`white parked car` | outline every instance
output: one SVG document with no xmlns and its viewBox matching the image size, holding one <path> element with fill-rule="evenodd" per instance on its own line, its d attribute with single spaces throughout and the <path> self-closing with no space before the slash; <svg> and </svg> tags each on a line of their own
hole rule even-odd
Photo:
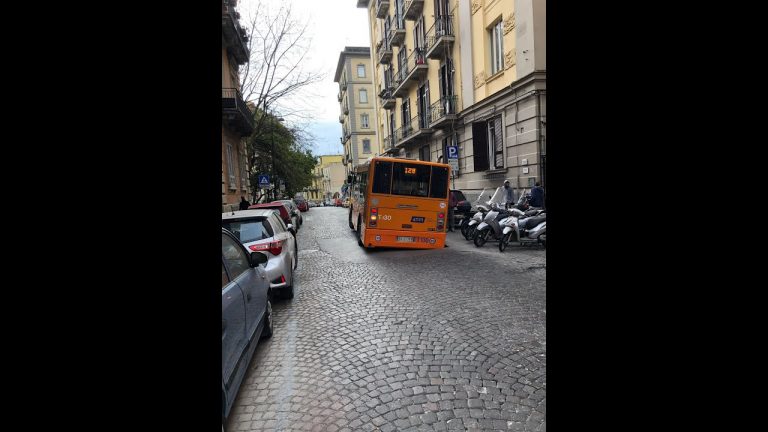
<svg viewBox="0 0 768 432">
<path fill-rule="evenodd" d="M 286 298 L 293 298 L 294 272 L 298 263 L 298 247 L 296 238 L 290 231 L 291 225 L 286 226 L 276 210 L 270 209 L 257 209 L 222 213 L 222 227 L 234 234 L 248 250 L 265 253 L 268 258 L 268 262 L 266 266 L 267 277 L 270 282 L 270 289 Z"/>
</svg>

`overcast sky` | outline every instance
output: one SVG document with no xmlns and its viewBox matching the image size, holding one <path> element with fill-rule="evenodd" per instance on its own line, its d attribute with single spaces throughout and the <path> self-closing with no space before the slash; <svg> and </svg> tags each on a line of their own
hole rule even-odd
<svg viewBox="0 0 768 432">
<path fill-rule="evenodd" d="M 277 11 L 281 5 L 290 3 L 292 7 L 292 14 L 300 21 L 310 20 L 307 36 L 311 38 L 311 50 L 306 62 L 307 69 L 319 71 L 325 74 L 325 80 L 313 89 L 312 93 L 320 97 L 312 104 L 314 121 L 311 122 L 309 129 L 316 139 L 313 154 L 343 154 L 343 148 L 339 140 L 342 129 L 337 117 L 341 114 L 337 100 L 338 84 L 333 81 L 339 55 L 345 46 L 369 46 L 368 24 L 366 9 L 356 7 L 357 0 L 241 0 L 238 4 L 238 9 L 244 17 L 248 16 L 248 12 L 255 9 L 255 5 L 260 1 L 272 11 Z"/>
</svg>

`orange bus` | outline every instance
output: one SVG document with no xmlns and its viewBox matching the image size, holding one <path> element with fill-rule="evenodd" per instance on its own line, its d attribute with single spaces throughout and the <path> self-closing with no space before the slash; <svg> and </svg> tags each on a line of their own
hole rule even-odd
<svg viewBox="0 0 768 432">
<path fill-rule="evenodd" d="M 375 157 L 358 166 L 348 178 L 348 182 L 351 186 L 351 202 L 349 214 L 349 227 L 356 232 L 359 245 L 367 248 L 384 247 L 411 248 L 443 248 L 445 243 L 449 189 L 450 167 L 446 164 L 398 158 Z"/>
</svg>

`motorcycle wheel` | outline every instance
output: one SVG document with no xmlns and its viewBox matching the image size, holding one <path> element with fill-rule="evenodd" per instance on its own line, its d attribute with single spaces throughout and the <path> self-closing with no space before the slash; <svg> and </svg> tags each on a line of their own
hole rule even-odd
<svg viewBox="0 0 768 432">
<path fill-rule="evenodd" d="M 460 231 L 463 236 L 467 239 L 467 232 L 468 228 L 469 228 L 467 219 L 466 219 L 461 223 L 460 227 Z"/>
<path fill-rule="evenodd" d="M 485 230 L 481 231 L 476 231 L 475 235 L 474 236 L 474 243 L 476 247 L 482 247 L 487 241 L 488 237 L 490 234 L 490 229 Z"/>
<path fill-rule="evenodd" d="M 473 240 L 474 236 L 476 232 L 476 225 L 474 226 L 468 227 L 467 230 L 466 240 L 470 241 Z"/>
<path fill-rule="evenodd" d="M 500 252 L 504 252 L 509 243 L 510 238 L 512 233 L 508 233 L 503 235 L 499 243 L 499 248 Z"/>
</svg>

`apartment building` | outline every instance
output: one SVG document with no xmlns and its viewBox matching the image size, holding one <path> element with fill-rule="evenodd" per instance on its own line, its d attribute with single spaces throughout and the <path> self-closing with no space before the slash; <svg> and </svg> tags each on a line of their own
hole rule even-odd
<svg viewBox="0 0 768 432">
<path fill-rule="evenodd" d="M 345 181 L 346 177 L 345 166 L 343 165 L 344 155 L 323 155 L 317 157 L 317 163 L 313 171 L 313 183 L 309 191 L 309 199 L 314 200 L 321 200 L 330 199 L 335 192 L 339 192 Z"/>
<path fill-rule="evenodd" d="M 250 55 L 247 45 L 246 33 L 239 23 L 239 14 L 235 9 L 238 0 L 222 0 L 222 167 L 221 178 L 222 212 L 238 207 L 241 196 L 249 197 L 250 193 L 249 171 L 245 139 L 254 131 L 254 123 L 252 113 L 240 94 L 239 67 L 247 62 Z"/>
<path fill-rule="evenodd" d="M 342 126 L 342 133 L 341 142 L 344 147 L 343 164 L 346 174 L 355 166 L 380 152 L 375 123 L 376 113 L 375 105 L 376 101 L 373 84 L 373 71 L 369 47 L 347 47 L 340 53 L 334 79 L 339 86 L 338 100 L 340 104 L 340 112 L 339 121 Z"/>
<path fill-rule="evenodd" d="M 447 146 L 458 146 L 458 170 L 454 171 L 453 187 L 464 190 L 469 197 L 478 195 L 484 187 L 498 187 L 508 178 L 516 189 L 528 189 L 538 180 L 545 184 L 546 139 L 546 1 L 539 0 L 357 0 L 357 6 L 368 9 L 371 46 L 376 47 L 370 58 L 374 65 L 373 82 L 377 92 L 376 111 L 376 127 L 379 134 L 383 153 L 422 160 L 445 161 Z"/>
</svg>

